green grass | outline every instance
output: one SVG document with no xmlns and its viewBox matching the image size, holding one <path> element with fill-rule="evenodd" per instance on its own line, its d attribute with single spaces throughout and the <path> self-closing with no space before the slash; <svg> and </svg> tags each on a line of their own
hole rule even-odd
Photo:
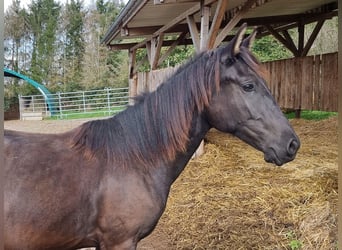
<svg viewBox="0 0 342 250">
<path fill-rule="evenodd" d="M 100 110 L 89 113 L 79 112 L 80 113 L 63 112 L 62 114 L 58 113 L 55 115 L 51 117 L 47 117 L 44 119 L 49 120 L 70 119 L 96 118 L 111 116 L 125 109 L 121 107 L 116 109 L 109 112 L 107 111 L 109 110 Z M 312 111 L 303 110 L 302 112 L 301 110 L 301 119 L 312 120 L 323 120 L 333 116 L 337 116 L 337 112 Z M 285 116 L 289 119 L 294 119 L 295 117 L 295 113 L 293 112 L 289 112 L 291 113 L 286 113 Z"/>
<path fill-rule="evenodd" d="M 54 115 L 53 116 L 44 118 L 44 120 L 48 120 L 73 119 L 95 118 L 99 118 L 104 117 L 113 116 L 113 115 L 118 113 L 125 109 L 124 107 L 118 107 L 118 108 L 110 110 L 111 111 L 105 110 L 97 110 L 90 112 L 71 112 L 65 111 L 61 112 L 57 111 L 58 112 Z"/>
<path fill-rule="evenodd" d="M 300 118 L 302 119 L 309 120 L 323 120 L 329 118 L 333 116 L 337 116 L 337 112 L 333 112 L 317 111 L 313 111 L 303 110 L 302 109 Z M 284 115 L 289 119 L 294 119 L 295 117 L 295 113 L 293 112 L 291 112 Z"/>
</svg>

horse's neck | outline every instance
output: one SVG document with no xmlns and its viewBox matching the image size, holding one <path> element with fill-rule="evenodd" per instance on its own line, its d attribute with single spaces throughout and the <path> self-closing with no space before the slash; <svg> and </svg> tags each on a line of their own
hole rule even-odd
<svg viewBox="0 0 342 250">
<path fill-rule="evenodd" d="M 210 128 L 210 126 L 205 120 L 202 115 L 196 115 L 193 120 L 189 136 L 190 139 L 186 151 L 181 153 L 178 153 L 175 159 L 167 164 L 168 177 L 168 181 L 172 184 L 178 177 L 184 169 L 189 161 L 196 151 Z"/>
<path fill-rule="evenodd" d="M 194 118 L 190 132 L 190 139 L 187 145 L 187 150 L 184 152 L 180 152 L 176 155 L 175 159 L 168 162 L 162 162 L 159 166 L 150 169 L 149 175 L 154 181 L 154 188 L 159 195 L 163 203 L 166 204 L 167 199 L 171 186 L 185 168 L 187 164 L 191 158 L 194 154 L 206 134 L 210 128 L 209 124 L 199 115 Z"/>
</svg>

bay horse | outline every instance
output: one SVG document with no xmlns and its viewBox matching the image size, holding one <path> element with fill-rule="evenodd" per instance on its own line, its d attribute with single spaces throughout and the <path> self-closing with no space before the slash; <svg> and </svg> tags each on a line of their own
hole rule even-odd
<svg viewBox="0 0 342 250">
<path fill-rule="evenodd" d="M 243 40 L 246 27 L 244 23 L 228 45 L 209 51 L 201 53 L 180 68 L 154 92 L 146 94 L 136 100 L 136 103 L 120 113 L 108 119 L 89 121 L 70 131 L 60 134 L 34 134 L 11 131 L 5 131 L 5 186 L 4 208 L 5 212 L 5 249 L 41 250 L 46 249 L 75 249 L 85 247 L 95 247 L 102 250 L 131 250 L 136 249 L 138 242 L 152 232 L 165 208 L 171 185 L 183 170 L 208 131 L 212 128 L 234 135 L 263 152 L 266 161 L 280 165 L 293 160 L 300 145 L 299 139 L 279 108 L 266 85 L 263 69 L 249 49 L 256 32 Z"/>
</svg>

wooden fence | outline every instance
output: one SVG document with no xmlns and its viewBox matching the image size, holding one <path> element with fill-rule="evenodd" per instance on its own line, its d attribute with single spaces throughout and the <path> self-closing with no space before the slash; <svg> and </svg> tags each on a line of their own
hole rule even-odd
<svg viewBox="0 0 342 250">
<path fill-rule="evenodd" d="M 310 110 L 333 111 L 338 111 L 338 57 L 336 52 L 331 54 L 304 57 L 268 62 L 264 64 L 270 73 L 269 87 L 276 100 L 282 108 L 288 108 Z"/>
<path fill-rule="evenodd" d="M 269 72 L 269 87 L 273 95 L 281 108 L 292 109 L 331 111 L 337 112 L 338 108 L 338 64 L 338 53 L 327 54 L 274 61 L 263 63 Z M 149 72 L 138 72 L 130 87 L 130 95 L 134 96 L 143 92 L 152 91 L 176 70 L 176 68 L 168 68 L 166 69 L 156 70 Z"/>
</svg>

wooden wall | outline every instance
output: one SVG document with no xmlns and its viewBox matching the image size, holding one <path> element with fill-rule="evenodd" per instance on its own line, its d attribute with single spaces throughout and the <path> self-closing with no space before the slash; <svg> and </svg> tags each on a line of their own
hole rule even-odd
<svg viewBox="0 0 342 250">
<path fill-rule="evenodd" d="M 338 111 L 338 78 L 337 63 L 338 57 L 336 53 L 322 55 L 302 57 L 295 58 L 264 63 L 270 74 L 270 79 L 268 83 L 269 87 L 277 102 L 282 108 L 327 111 Z"/>
<path fill-rule="evenodd" d="M 276 100 L 281 108 L 290 109 L 316 110 L 327 111 L 333 111 L 337 112 L 338 108 L 338 73 L 337 69 L 338 53 L 332 53 L 323 55 L 300 57 L 263 63 L 269 72 L 270 76 L 268 83 L 270 89 Z M 152 91 L 176 70 L 176 68 L 168 68 L 166 69 L 156 70 L 149 72 L 140 72 L 134 77 L 130 88 L 135 90 L 130 92 L 133 96 L 140 93 Z"/>
</svg>

